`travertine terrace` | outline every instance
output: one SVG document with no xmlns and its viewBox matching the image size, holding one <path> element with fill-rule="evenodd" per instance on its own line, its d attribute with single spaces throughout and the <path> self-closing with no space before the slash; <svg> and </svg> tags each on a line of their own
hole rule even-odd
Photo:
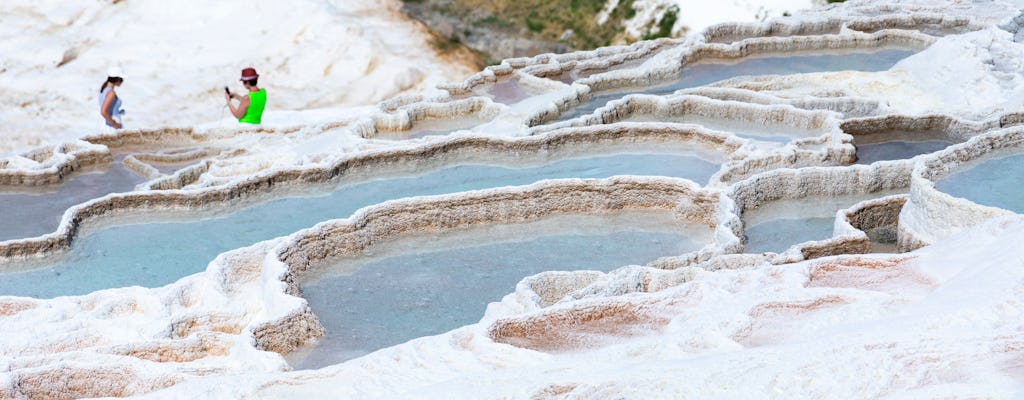
<svg viewBox="0 0 1024 400">
<path fill-rule="evenodd" d="M 126 287 L 52 299 L 0 296 L 0 398 L 154 397 L 269 398 L 306 397 L 361 398 L 654 398 L 754 396 L 820 398 L 847 392 L 874 398 L 914 390 L 920 398 L 934 395 L 1012 397 L 1021 394 L 1020 273 L 985 264 L 983 274 L 951 278 L 986 250 L 1008 248 L 1002 262 L 1014 263 L 1024 220 L 1011 211 L 981 205 L 937 191 L 933 182 L 986 155 L 1021 153 L 1024 118 L 1012 99 L 1024 91 L 1022 47 L 1017 44 L 1016 2 L 865 1 L 837 4 L 761 24 L 723 24 L 684 39 L 662 39 L 583 52 L 510 59 L 444 88 L 446 95 L 404 96 L 380 103 L 377 110 L 316 125 L 241 129 L 160 128 L 84 136 L 80 141 L 36 149 L 0 161 L 0 185 L 10 193 L 59 185 L 92 168 L 120 162 L 144 180 L 133 191 L 108 194 L 67 209 L 53 233 L 0 242 L 0 273 L 41 269 L 70 250 L 83 235 L 120 225 L 224 215 L 270 201 L 321 194 L 361 182 L 420 174 L 458 165 L 531 166 L 622 151 L 686 152 L 718 167 L 706 181 L 658 176 L 547 179 L 534 183 L 392 199 L 307 228 L 220 254 L 201 272 L 157 288 Z M 636 210 L 668 212 L 675 221 L 707 229 L 707 240 L 699 250 L 607 271 L 551 271 L 523 278 L 503 299 L 490 304 L 478 323 L 381 350 L 351 361 L 318 370 L 293 371 L 284 356 L 315 344 L 325 330 L 302 294 L 302 278 L 336 258 L 405 237 L 535 221 L 566 215 L 611 214 Z M 808 210 L 840 197 L 852 203 L 824 211 L 835 217 L 831 237 L 790 243 L 781 252 L 745 252 L 747 216 L 776 205 Z M 668 92 L 645 91 L 684 79 L 692 67 L 820 55 L 860 57 L 869 70 L 850 70 L 820 61 L 794 73 L 759 75 L 754 71 Z M 952 142 L 945 150 L 856 166 L 858 136 L 914 142 L 915 131 Z M 941 301 L 944 294 L 973 284 L 994 286 L 993 295 Z M 902 62 L 871 69 L 871 54 L 891 50 L 907 52 Z M 964 72 L 989 63 L 994 66 L 974 76 Z M 595 106 L 593 112 L 573 116 L 578 106 Z M 806 371 L 831 371 L 801 380 Z M 982 95 L 967 93 L 983 81 Z M 950 55 L 968 47 L 972 56 Z M 959 101 L 947 95 L 963 89 Z"/>
</svg>

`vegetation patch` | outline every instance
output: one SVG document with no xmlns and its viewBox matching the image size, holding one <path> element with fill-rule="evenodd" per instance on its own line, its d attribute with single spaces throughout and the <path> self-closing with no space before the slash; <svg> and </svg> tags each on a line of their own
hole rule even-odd
<svg viewBox="0 0 1024 400">
<path fill-rule="evenodd" d="M 538 16 L 536 12 L 532 12 L 525 18 L 525 23 L 529 30 L 535 33 L 539 33 L 543 31 L 545 24 Z"/>
<path fill-rule="evenodd" d="M 673 27 L 678 19 L 679 8 L 675 5 L 673 5 L 664 13 L 659 21 L 658 21 L 656 29 L 644 35 L 643 39 L 648 40 L 671 36 Z"/>
<path fill-rule="evenodd" d="M 458 15 L 472 26 L 505 29 L 511 34 L 525 34 L 533 39 L 566 44 L 570 50 L 590 49 L 615 43 L 625 43 L 632 41 L 623 34 L 623 22 L 632 18 L 637 14 L 633 6 L 634 0 L 620 0 L 615 8 L 609 11 L 608 19 L 601 24 L 597 24 L 597 16 L 606 7 L 606 0 L 454 0 L 444 6 L 449 15 Z M 567 30 L 572 30 L 572 35 L 562 37 Z"/>
</svg>

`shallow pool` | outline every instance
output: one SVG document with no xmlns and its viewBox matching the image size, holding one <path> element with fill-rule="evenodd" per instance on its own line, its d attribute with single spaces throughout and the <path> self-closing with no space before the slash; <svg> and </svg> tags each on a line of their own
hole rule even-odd
<svg viewBox="0 0 1024 400">
<path fill-rule="evenodd" d="M 931 141 L 892 141 L 873 144 L 861 145 L 856 146 L 857 164 L 870 164 L 878 161 L 895 160 L 903 160 L 912 158 L 918 155 L 933 153 L 944 149 L 954 143 L 950 141 L 935 140 Z"/>
<path fill-rule="evenodd" d="M 852 51 L 834 54 L 749 57 L 736 62 L 717 62 L 710 60 L 685 67 L 679 79 L 661 85 L 644 88 L 633 88 L 595 94 L 586 102 L 562 113 L 559 120 L 565 120 L 592 113 L 609 102 L 633 93 L 656 94 L 666 94 L 740 76 L 767 75 L 782 75 L 817 72 L 825 72 L 849 70 L 870 72 L 887 70 L 901 60 L 916 53 L 910 50 L 885 49 L 882 50 Z"/>
<path fill-rule="evenodd" d="M 873 193 L 835 196 L 830 197 L 812 196 L 801 199 L 775 201 L 767 203 L 756 209 L 747 211 L 742 217 L 745 227 L 745 253 L 758 253 L 769 252 L 780 253 L 795 245 L 810 241 L 826 240 L 832 237 L 834 229 L 835 215 L 838 210 L 848 208 L 863 201 L 905 192 L 896 190 Z"/>
<path fill-rule="evenodd" d="M 483 315 L 487 305 L 514 291 L 517 283 L 523 278 L 543 271 L 588 269 L 606 271 L 625 265 L 646 263 L 663 256 L 677 255 L 700 249 L 711 236 L 709 228 L 692 229 L 676 222 L 666 213 L 629 213 L 613 216 L 577 216 L 552 218 L 533 224 L 496 226 L 411 240 L 381 254 L 343 259 L 327 267 L 326 276 L 302 285 L 303 295 L 328 332 L 313 348 L 291 356 L 290 362 L 299 369 L 318 368 L 358 357 L 414 338 L 438 334 L 478 321 Z"/>
<path fill-rule="evenodd" d="M 761 253 L 768 252 L 781 253 L 793 245 L 809 241 L 823 240 L 832 236 L 834 224 L 834 217 L 813 217 L 811 218 L 798 218 L 794 219 L 784 218 L 769 220 L 747 227 L 745 232 L 746 242 L 744 253 Z"/>
<path fill-rule="evenodd" d="M 962 141 L 942 131 L 936 130 L 929 130 L 925 131 L 897 131 L 881 132 L 854 136 L 854 143 L 856 147 L 857 164 L 869 164 L 879 161 L 909 159 L 919 155 L 937 152 L 951 145 Z"/>
<path fill-rule="evenodd" d="M 127 169 L 118 159 L 108 167 L 77 173 L 73 177 L 62 184 L 40 188 L 10 189 L 0 194 L 0 212 L 3 216 L 0 220 L 0 241 L 33 237 L 55 232 L 65 211 L 72 206 L 113 193 L 133 191 L 135 185 L 144 182 L 144 178 Z"/>
<path fill-rule="evenodd" d="M 145 160 L 140 160 L 143 162 L 155 168 L 160 173 L 164 175 L 172 175 L 179 170 L 183 168 L 197 164 L 201 161 L 197 160 L 193 160 L 178 162 L 164 162 Z"/>
<path fill-rule="evenodd" d="M 555 160 L 546 164 L 519 168 L 475 164 L 451 166 L 418 175 L 376 180 L 342 186 L 330 194 L 274 200 L 216 218 L 187 222 L 150 223 L 109 227 L 77 239 L 66 257 L 40 268 L 0 275 L 0 295 L 43 297 L 86 294 L 101 289 L 134 285 L 153 287 L 171 283 L 184 276 L 201 271 L 220 253 L 291 233 L 329 219 L 346 218 L 359 208 L 397 198 L 450 193 L 496 187 L 528 184 L 544 179 L 567 178 L 602 178 L 618 175 L 645 175 L 687 178 L 702 184 L 719 168 L 717 164 L 689 154 L 621 153 L 581 158 Z M 29 268 L 25 266 L 0 264 L 0 268 L 9 270 Z M 181 218 L 188 218 L 189 212 L 181 212 Z"/>
<path fill-rule="evenodd" d="M 962 169 L 936 181 L 935 186 L 938 190 L 951 195 L 967 199 L 978 204 L 1005 209 L 1017 213 L 1024 213 L 1024 158 L 1024 154 L 997 156 L 976 161 L 962 167 Z"/>
<path fill-rule="evenodd" d="M 824 131 L 817 131 L 795 127 L 769 124 L 757 124 L 749 122 L 707 117 L 694 115 L 680 115 L 660 116 L 652 114 L 636 114 L 628 117 L 623 121 L 636 122 L 661 122 L 695 124 L 711 130 L 729 132 L 741 138 L 778 144 L 785 144 L 797 139 L 825 135 Z"/>
<path fill-rule="evenodd" d="M 500 79 L 493 83 L 485 85 L 475 89 L 473 93 L 490 97 L 494 102 L 511 105 L 530 97 L 530 95 L 521 87 L 517 78 Z"/>
<path fill-rule="evenodd" d="M 378 131 L 373 139 L 396 140 L 405 140 L 419 138 L 427 136 L 445 135 L 460 130 L 469 129 L 490 121 L 487 119 L 476 117 L 458 117 L 452 120 L 444 119 L 429 119 L 414 122 L 412 129 L 404 131 Z"/>
</svg>

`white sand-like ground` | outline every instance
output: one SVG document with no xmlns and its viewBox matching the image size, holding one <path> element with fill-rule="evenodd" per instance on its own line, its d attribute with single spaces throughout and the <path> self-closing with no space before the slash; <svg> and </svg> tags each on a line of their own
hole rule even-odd
<svg viewBox="0 0 1024 400">
<path fill-rule="evenodd" d="M 0 154 L 23 148 L 73 139 L 98 131 L 102 121 L 98 114 L 97 95 L 109 66 L 122 66 L 128 79 L 118 91 L 124 103 L 126 128 L 154 128 L 164 126 L 231 126 L 230 113 L 225 109 L 222 92 L 225 85 L 237 92 L 244 90 L 237 79 L 242 68 L 252 66 L 261 74 L 260 85 L 268 90 L 267 124 L 296 124 L 342 114 L 334 108 L 368 105 L 403 93 L 433 90 L 437 83 L 462 80 L 475 70 L 461 60 L 443 58 L 430 47 L 425 27 L 401 14 L 398 0 L 338 1 L 208 1 L 192 0 L 169 2 L 154 0 L 65 2 L 55 0 L 31 1 L 13 0 L 0 3 L 0 117 Z"/>
</svg>

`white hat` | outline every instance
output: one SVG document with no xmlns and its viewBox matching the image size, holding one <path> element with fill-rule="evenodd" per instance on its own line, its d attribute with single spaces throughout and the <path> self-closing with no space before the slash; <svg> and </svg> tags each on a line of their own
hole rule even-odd
<svg viewBox="0 0 1024 400">
<path fill-rule="evenodd" d="M 107 74 L 108 77 L 116 77 L 125 78 L 125 73 L 123 69 L 117 66 L 113 66 L 108 69 Z"/>
</svg>

